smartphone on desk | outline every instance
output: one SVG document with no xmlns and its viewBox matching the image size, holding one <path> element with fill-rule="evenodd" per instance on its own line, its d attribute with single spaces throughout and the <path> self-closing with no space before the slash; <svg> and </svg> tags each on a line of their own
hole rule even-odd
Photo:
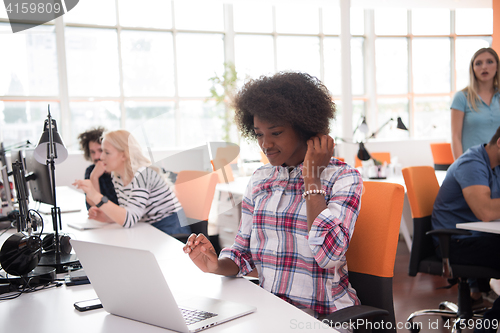
<svg viewBox="0 0 500 333">
<path fill-rule="evenodd" d="M 102 308 L 102 305 L 98 297 L 97 299 L 93 299 L 84 301 L 75 302 L 74 305 L 74 306 L 78 311 L 82 312 L 100 308 Z"/>
</svg>

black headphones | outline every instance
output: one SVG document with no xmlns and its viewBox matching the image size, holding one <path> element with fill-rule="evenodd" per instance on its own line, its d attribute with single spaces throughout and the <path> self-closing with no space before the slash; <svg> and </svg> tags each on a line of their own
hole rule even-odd
<svg viewBox="0 0 500 333">
<path fill-rule="evenodd" d="M 60 253 L 63 254 L 70 254 L 72 247 L 70 243 L 70 236 L 64 234 L 60 234 L 58 235 L 59 239 Z M 42 247 L 45 252 L 55 252 L 55 235 L 56 234 L 52 233 L 51 234 L 47 234 L 43 239 L 41 243 Z"/>
<path fill-rule="evenodd" d="M 23 232 L 17 232 L 9 237 L 4 243 L 0 251 L 0 263 L 6 272 L 12 275 L 21 276 L 27 274 L 37 266 L 41 256 L 42 250 L 42 241 L 39 234 L 28 235 Z M 39 225 L 41 218 L 30 212 L 30 215 L 33 220 L 35 226 Z M 11 217 L 16 219 L 19 224 L 19 211 L 13 211 Z"/>
</svg>

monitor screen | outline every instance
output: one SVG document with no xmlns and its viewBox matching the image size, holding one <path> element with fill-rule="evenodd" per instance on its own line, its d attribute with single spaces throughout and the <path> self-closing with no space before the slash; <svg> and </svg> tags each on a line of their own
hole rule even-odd
<svg viewBox="0 0 500 333">
<path fill-rule="evenodd" d="M 22 155 L 24 155 L 24 159 L 26 174 L 31 194 L 34 201 L 45 203 L 50 205 L 54 205 L 52 186 L 50 171 L 49 166 L 45 164 L 41 164 L 35 159 L 34 154 L 34 149 L 26 149 L 22 151 Z"/>
</svg>

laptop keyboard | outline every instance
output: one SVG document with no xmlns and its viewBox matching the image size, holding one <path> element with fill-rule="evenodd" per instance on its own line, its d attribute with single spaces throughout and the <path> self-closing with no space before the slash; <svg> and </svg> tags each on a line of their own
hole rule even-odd
<svg viewBox="0 0 500 333">
<path fill-rule="evenodd" d="M 193 324 L 200 321 L 216 316 L 217 316 L 217 314 L 205 311 L 197 310 L 186 309 L 180 308 L 182 314 L 187 324 L 188 325 Z"/>
</svg>

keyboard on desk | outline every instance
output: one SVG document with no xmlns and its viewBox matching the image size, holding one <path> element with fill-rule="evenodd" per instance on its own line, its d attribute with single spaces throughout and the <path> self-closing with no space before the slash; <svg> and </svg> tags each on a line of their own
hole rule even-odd
<svg viewBox="0 0 500 333">
<path fill-rule="evenodd" d="M 180 309 L 183 316 L 187 325 L 193 324 L 198 322 L 212 317 L 217 316 L 217 314 L 205 311 L 197 310 L 193 310 L 189 309 L 179 308 Z"/>
</svg>

